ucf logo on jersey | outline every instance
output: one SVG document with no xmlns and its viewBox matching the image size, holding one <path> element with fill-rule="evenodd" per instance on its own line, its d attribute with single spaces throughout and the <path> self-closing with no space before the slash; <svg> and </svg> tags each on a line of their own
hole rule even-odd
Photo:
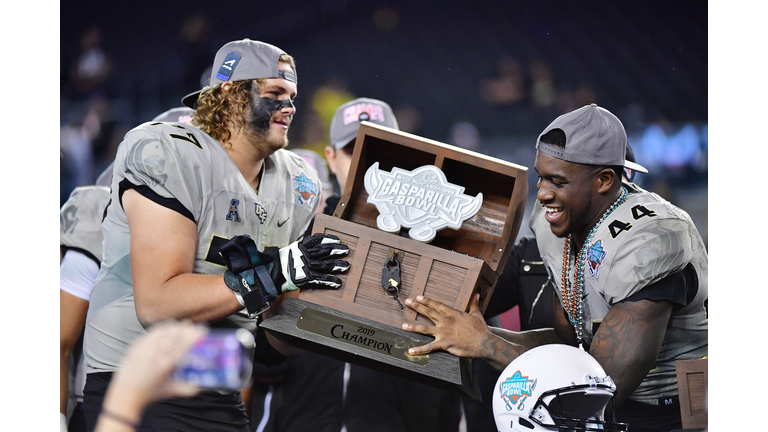
<svg viewBox="0 0 768 432">
<path fill-rule="evenodd" d="M 264 224 L 267 218 L 267 213 L 265 209 L 261 204 L 257 203 L 255 203 L 255 213 L 259 219 L 260 223 Z"/>
</svg>

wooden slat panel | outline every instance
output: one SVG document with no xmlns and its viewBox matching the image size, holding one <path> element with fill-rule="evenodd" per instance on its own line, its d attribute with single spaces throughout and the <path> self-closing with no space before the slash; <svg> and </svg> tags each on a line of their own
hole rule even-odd
<svg viewBox="0 0 768 432">
<path fill-rule="evenodd" d="M 488 290 L 486 280 L 491 276 L 494 284 L 497 276 L 487 264 L 476 258 L 434 247 L 430 245 L 399 237 L 344 220 L 324 215 L 317 215 L 313 231 L 336 235 L 351 248 L 348 259 L 352 265 L 349 273 L 338 275 L 344 283 L 339 290 L 304 289 L 298 298 L 398 327 L 404 322 L 430 322 L 423 317 L 419 318 L 411 308 L 401 309 L 393 298 L 387 296 L 381 285 L 382 270 L 390 249 L 402 252 L 400 297 L 401 303 L 408 297 L 424 295 L 460 309 L 464 307 L 472 293 L 479 289 Z M 483 278 L 483 287 L 478 285 Z"/>
<path fill-rule="evenodd" d="M 460 290 L 465 281 L 468 270 L 445 262 L 435 260 L 430 271 L 427 283 L 424 292 L 424 296 L 448 305 L 453 305 Z M 431 321 L 419 314 L 416 320 L 418 322 L 431 324 Z"/>
<path fill-rule="evenodd" d="M 707 396 L 708 390 L 708 358 L 699 359 L 677 360 L 676 365 L 682 423 L 684 429 L 708 428 Z"/>
</svg>

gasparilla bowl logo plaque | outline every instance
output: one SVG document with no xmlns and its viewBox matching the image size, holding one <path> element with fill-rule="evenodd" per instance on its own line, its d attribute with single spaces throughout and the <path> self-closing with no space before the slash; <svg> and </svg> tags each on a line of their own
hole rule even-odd
<svg viewBox="0 0 768 432">
<path fill-rule="evenodd" d="M 369 195 L 367 202 L 375 205 L 379 212 L 376 222 L 379 229 L 386 232 L 395 233 L 403 227 L 411 228 L 408 233 L 411 238 L 423 242 L 428 242 L 434 239 L 437 231 L 446 228 L 459 229 L 464 221 L 474 216 L 481 208 L 483 197 L 481 193 L 474 197 L 464 194 L 464 187 L 448 183 L 444 173 L 437 166 L 428 165 L 409 171 L 395 167 L 391 172 L 380 170 L 377 161 L 367 171 L 364 177 L 364 186 Z"/>
</svg>

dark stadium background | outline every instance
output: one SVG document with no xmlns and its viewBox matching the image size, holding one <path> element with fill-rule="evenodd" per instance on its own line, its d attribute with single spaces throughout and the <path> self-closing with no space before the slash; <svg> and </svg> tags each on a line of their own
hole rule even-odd
<svg viewBox="0 0 768 432">
<path fill-rule="evenodd" d="M 61 1 L 60 39 L 61 127 L 76 130 L 94 119 L 100 127 L 86 147 L 91 150 L 90 171 L 79 171 L 68 153 L 62 150 L 61 203 L 78 184 L 93 181 L 114 155 L 114 150 L 125 131 L 180 103 L 181 96 L 197 88 L 218 47 L 229 41 L 246 37 L 275 44 L 296 58 L 299 84 L 298 111 L 289 135 L 292 148 L 305 147 L 321 152 L 327 138 L 327 123 L 334 108 L 351 97 L 374 97 L 390 103 L 404 129 L 422 136 L 466 147 L 530 167 L 532 192 L 536 183 L 532 168 L 536 135 L 559 114 L 593 101 L 617 114 L 623 120 L 640 163 L 652 169 L 651 175 L 639 175 L 636 182 L 665 196 L 689 212 L 707 241 L 708 21 L 706 1 L 404 1 L 364 1 L 336 0 L 272 2 L 133 1 L 129 2 Z M 95 25 L 100 33 L 100 47 L 112 65 L 108 79 L 95 90 L 80 91 L 71 71 L 77 65 L 82 35 Z M 514 59 L 520 69 L 522 97 L 494 103 L 483 93 L 489 79 L 498 78 L 500 58 Z M 184 34 L 208 34 L 197 46 L 185 41 Z M 62 131 L 62 147 L 73 148 L 66 142 L 68 136 Z M 501 95 L 491 89 L 489 97 Z"/>
</svg>

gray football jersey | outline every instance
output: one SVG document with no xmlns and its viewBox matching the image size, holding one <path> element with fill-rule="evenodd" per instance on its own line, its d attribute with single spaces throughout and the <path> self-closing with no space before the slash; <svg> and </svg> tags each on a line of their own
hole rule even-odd
<svg viewBox="0 0 768 432">
<path fill-rule="evenodd" d="M 198 242 L 193 271 L 202 274 L 220 274 L 227 270 L 218 251 L 220 246 L 235 235 L 249 234 L 261 250 L 268 246 L 286 246 L 299 238 L 307 228 L 319 203 L 321 187 L 315 171 L 296 154 L 281 149 L 265 159 L 258 194 L 252 189 L 218 141 L 192 126 L 169 123 L 148 122 L 128 132 L 118 148 L 112 182 L 112 198 L 102 229 L 105 237 L 103 263 L 92 292 L 86 325 L 84 344 L 86 373 L 115 371 L 129 346 L 146 331 L 136 316 L 131 280 L 130 237 L 127 220 L 120 198 L 123 191 L 132 188 L 146 197 L 185 216 L 196 223 L 198 235 Z M 227 327 L 238 326 L 254 331 L 257 324 L 242 311 L 210 325 Z"/>
<path fill-rule="evenodd" d="M 109 188 L 100 186 L 82 186 L 74 189 L 60 211 L 60 245 L 82 253 L 94 260 L 97 264 L 101 262 L 102 252 L 102 239 L 101 224 L 105 208 L 110 198 Z"/>
<path fill-rule="evenodd" d="M 101 228 L 101 224 L 105 208 L 110 200 L 109 188 L 101 186 L 83 186 L 74 189 L 60 211 L 60 245 L 84 254 L 100 265 L 102 255 L 102 244 L 103 238 Z M 83 361 L 81 357 L 75 368 L 74 377 L 69 386 L 71 397 L 78 401 L 82 401 L 82 394 L 85 381 L 83 370 Z"/>
<path fill-rule="evenodd" d="M 700 358 L 708 355 L 708 326 L 706 309 L 708 296 L 708 257 L 703 241 L 688 214 L 656 195 L 631 184 L 624 183 L 629 192 L 628 199 L 603 222 L 593 236 L 589 245 L 585 275 L 584 340 L 591 345 L 593 335 L 612 306 L 671 274 L 683 269 L 690 263 L 696 272 L 698 280 L 698 290 L 695 297 L 685 306 L 673 312 L 671 324 L 667 329 L 655 366 L 630 398 L 641 402 L 654 403 L 659 398 L 678 394 L 674 360 Z M 552 234 L 549 224 L 545 219 L 542 205 L 537 202 L 529 222 L 530 227 L 535 234 L 540 252 L 556 288 L 562 306 L 562 271 L 564 240 Z M 568 276 L 573 284 L 573 269 Z"/>
</svg>

